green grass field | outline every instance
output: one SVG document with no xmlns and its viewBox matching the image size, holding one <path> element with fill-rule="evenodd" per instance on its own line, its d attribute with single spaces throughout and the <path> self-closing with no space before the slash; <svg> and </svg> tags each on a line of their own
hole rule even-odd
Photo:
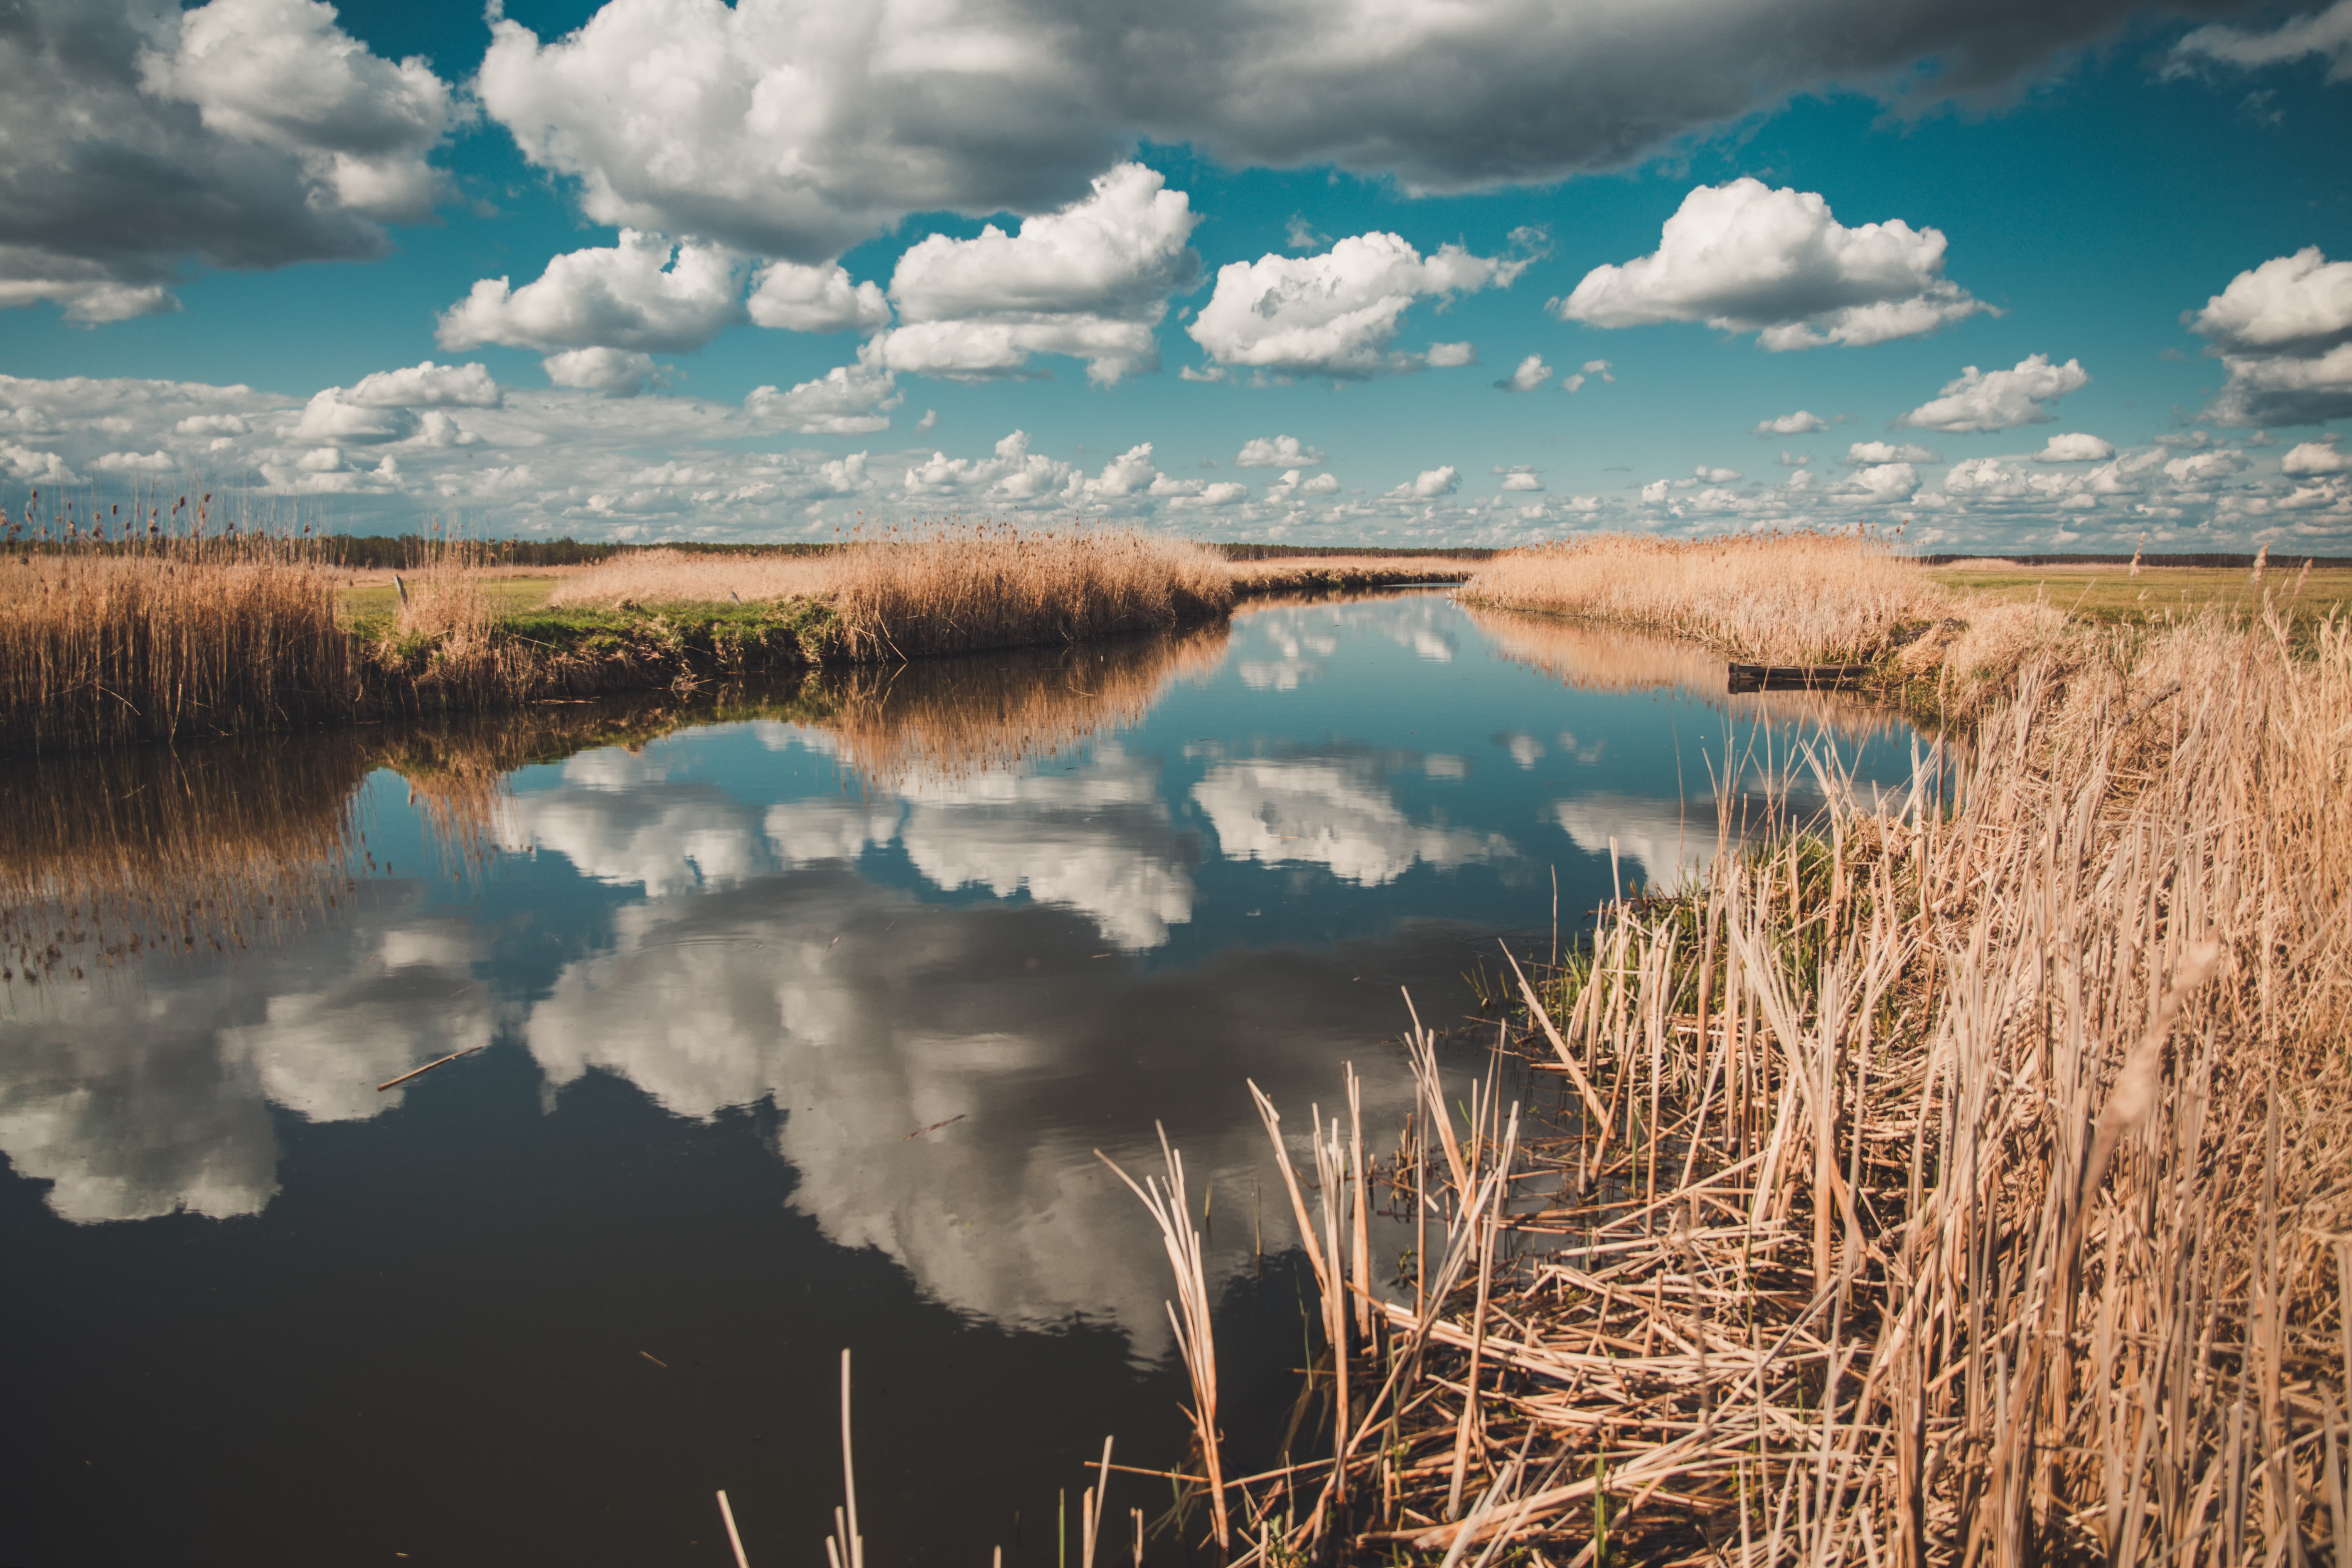
<svg viewBox="0 0 2352 1568">
<path fill-rule="evenodd" d="M 2136 579 L 2121 565 L 2023 565 L 2010 568 L 1929 568 L 1928 576 L 1950 588 L 2011 600 L 2031 601 L 2039 596 L 2059 609 L 2103 622 L 2141 622 L 2214 605 L 2258 614 L 2266 587 L 2282 614 L 2291 609 L 2299 618 L 2344 612 L 2352 605 L 2352 569 L 2314 570 L 2295 595 L 2299 567 L 2271 566 L 2261 584 L 2254 584 L 2247 569 L 2146 567 Z"/>
<path fill-rule="evenodd" d="M 482 584 L 484 594 L 504 615 L 526 614 L 545 609 L 560 577 L 551 576 L 499 576 L 484 578 Z M 346 616 L 352 626 L 365 630 L 389 626 L 396 617 L 399 601 L 396 588 L 388 582 L 379 584 L 342 589 L 338 593 Z"/>
</svg>

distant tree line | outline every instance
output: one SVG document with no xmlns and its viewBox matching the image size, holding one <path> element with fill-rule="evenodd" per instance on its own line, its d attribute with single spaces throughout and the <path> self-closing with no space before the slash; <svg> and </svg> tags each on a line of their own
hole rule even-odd
<svg viewBox="0 0 2352 1568">
<path fill-rule="evenodd" d="M 416 534 L 396 535 L 334 535 L 317 541 L 317 555 L 323 563 L 345 569 L 395 569 L 418 567 L 428 559 L 457 559 L 482 564 L 551 567 L 591 564 L 654 548 L 697 554 L 790 555 L 820 553 L 835 547 L 826 543 L 797 542 L 756 544 L 666 542 L 656 544 L 576 541 L 568 536 L 551 541 L 500 540 L 481 541 L 429 539 Z"/>
</svg>

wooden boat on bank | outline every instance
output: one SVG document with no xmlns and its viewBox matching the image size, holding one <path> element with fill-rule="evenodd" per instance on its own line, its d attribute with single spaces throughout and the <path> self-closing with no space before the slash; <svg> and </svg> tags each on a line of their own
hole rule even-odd
<svg viewBox="0 0 2352 1568">
<path fill-rule="evenodd" d="M 1859 684 L 1867 675 L 1871 667 L 1860 664 L 1820 667 L 1781 666 L 1736 663 L 1728 664 L 1728 689 L 1733 692 L 1789 689 L 1830 689 Z"/>
</svg>

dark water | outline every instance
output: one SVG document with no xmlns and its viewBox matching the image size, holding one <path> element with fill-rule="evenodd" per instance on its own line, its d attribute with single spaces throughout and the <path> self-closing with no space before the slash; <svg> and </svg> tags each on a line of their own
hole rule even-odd
<svg viewBox="0 0 2352 1568">
<path fill-rule="evenodd" d="M 1211 1200 L 1227 1420 L 1241 1465 L 1270 1457 L 1306 1351 L 1287 1222 L 1244 1082 L 1255 1078 L 1300 1126 L 1355 1063 L 1378 1142 L 1410 1103 L 1402 985 L 1429 1020 L 1459 1023 L 1471 1003 L 1462 975 L 1505 938 L 1532 955 L 1575 928 L 1615 884 L 1669 883 L 1715 847 L 1715 777 L 1751 780 L 1810 741 L 1872 781 L 1908 776 L 1909 734 L 1814 699 L 1725 698 L 1719 661 L 1671 647 L 1469 613 L 1436 595 L 1265 607 L 1193 638 L 966 661 L 692 704 L 551 707 L 490 729 L 343 735 L 0 772 L 6 982 L 0 989 L 1 1564 L 730 1563 L 712 1493 L 728 1489 L 753 1563 L 817 1563 L 839 1493 L 837 1356 L 855 1352 L 860 1508 L 874 1563 L 1055 1563 L 1057 1500 L 1111 1433 L 1123 1463 L 1174 1466 L 1185 1458 L 1159 1237 L 1091 1151 L 1145 1169 L 1161 1121 Z M 1110 1517 L 1161 1508 L 1165 1483 L 1116 1482 Z M 1486 1029 L 1455 1034 L 1450 1070 L 1484 1072 Z M 472 1047 L 486 1047 L 390 1091 L 380 1081 Z"/>
</svg>

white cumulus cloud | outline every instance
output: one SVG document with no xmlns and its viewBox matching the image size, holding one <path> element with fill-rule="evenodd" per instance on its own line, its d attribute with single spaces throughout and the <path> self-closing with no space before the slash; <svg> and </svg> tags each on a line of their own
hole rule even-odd
<svg viewBox="0 0 2352 1568">
<path fill-rule="evenodd" d="M 1446 299 L 1491 287 L 1507 287 L 1529 263 L 1527 258 L 1483 258 L 1450 243 L 1426 258 L 1400 235 L 1376 232 L 1339 239 L 1329 251 L 1298 258 L 1267 254 L 1255 262 L 1235 262 L 1220 268 L 1212 297 L 1186 330 L 1219 363 L 1303 376 L 1360 377 L 1464 361 L 1391 353 L 1389 347 L 1408 308 L 1423 298 Z"/>
<path fill-rule="evenodd" d="M 1107 384 L 1159 365 L 1156 332 L 1171 294 L 1196 282 L 1200 260 L 1187 242 L 1197 219 L 1184 192 L 1167 190 L 1162 175 L 1139 164 L 1121 163 L 1096 180 L 1087 199 L 1024 222 L 1013 235 L 992 225 L 969 241 L 933 234 L 903 253 L 888 290 L 902 324 L 875 340 L 879 361 L 892 370 L 970 380 L 1019 374 L 1034 354 L 1059 354 L 1084 359 L 1090 381 Z"/>
<path fill-rule="evenodd" d="M 1457 468 L 1450 465 L 1420 472 L 1413 480 L 1397 487 L 1391 494 L 1400 499 L 1428 500 L 1453 494 L 1458 489 L 1459 476 Z"/>
<path fill-rule="evenodd" d="M 482 103 L 533 163 L 577 180 L 583 210 L 598 223 L 704 237 L 746 251 L 821 265 L 915 211 L 1040 212 L 1073 199 L 1127 141 L 1090 98 L 1090 73 L 1066 52 L 1080 40 L 1049 10 L 1015 5 L 971 15 L 950 4 L 913 11 L 841 9 L 794 0 L 610 0 L 576 31 L 547 43 L 517 21 L 496 16 L 478 81 Z"/>
<path fill-rule="evenodd" d="M 551 258 L 540 279 L 515 289 L 505 277 L 477 280 L 467 298 L 443 312 L 436 336 L 442 348 L 459 352 L 492 342 L 545 352 L 593 347 L 667 353 L 690 352 L 744 318 L 738 258 L 721 248 L 691 243 L 677 247 L 660 235 L 624 229 L 615 247 L 583 249 Z"/>
<path fill-rule="evenodd" d="M 1899 461 L 1862 468 L 1853 477 L 1852 484 L 1858 492 L 1869 500 L 1880 501 L 1895 501 L 1906 499 L 1918 489 L 1921 480 L 1911 463 Z"/>
<path fill-rule="evenodd" d="M 2194 486 L 2208 484 L 2243 470 L 2248 465 L 2246 458 L 2233 449 L 2218 448 L 2168 460 L 2163 464 L 2163 472 L 2177 484 Z"/>
<path fill-rule="evenodd" d="M 483 364 L 439 365 L 428 359 L 413 367 L 369 374 L 341 395 L 348 402 L 358 405 L 415 408 L 462 406 L 480 408 L 499 406 L 504 394 Z"/>
<path fill-rule="evenodd" d="M 2328 262 L 2316 246 L 2272 259 L 2233 278 L 2223 292 L 2184 319 L 2191 329 L 2209 338 L 2230 374 L 2207 416 L 2231 426 L 2316 424 L 2352 415 L 2352 262 Z"/>
<path fill-rule="evenodd" d="M 1899 218 L 1849 228 L 1839 225 L 1823 196 L 1742 178 L 1720 186 L 1695 187 L 1663 227 L 1657 251 L 1625 263 L 1595 268 L 1554 309 L 1561 318 L 1606 328 L 1701 321 L 1722 331 L 1755 331 L 1767 350 L 1805 349 L 1832 343 L 1863 346 L 1925 333 L 1990 308 L 1942 276 L 1947 237 L 1935 228 L 1915 229 Z"/>
<path fill-rule="evenodd" d="M 651 356 L 642 352 L 599 346 L 554 353 L 542 359 L 542 368 L 552 384 L 561 387 L 599 392 L 616 396 L 629 396 L 643 391 L 657 370 Z"/>
<path fill-rule="evenodd" d="M 1828 422 L 1809 411 L 1800 410 L 1794 413 L 1760 421 L 1752 430 L 1755 435 L 1788 436 L 1820 432 L 1829 428 Z"/>
<path fill-rule="evenodd" d="M 1579 371 L 1569 375 L 1561 383 L 1562 389 L 1571 395 L 1579 393 L 1591 376 L 1598 375 L 1604 384 L 1614 384 L 1612 363 L 1605 359 L 1595 359 L 1584 363 Z"/>
<path fill-rule="evenodd" d="M 409 436 L 417 426 L 416 416 L 403 407 L 360 405 L 352 402 L 341 388 L 323 389 L 312 397 L 290 432 L 293 439 L 303 442 L 340 442 L 372 444 L 400 440 Z"/>
<path fill-rule="evenodd" d="M 1289 435 L 1277 435 L 1270 440 L 1260 437 L 1245 442 L 1234 460 L 1234 466 L 1244 468 L 1259 467 L 1278 468 L 1323 466 L 1327 459 L 1323 449 L 1304 444 Z"/>
<path fill-rule="evenodd" d="M 2021 361 L 2013 369 L 1983 372 L 1972 364 L 1942 388 L 1941 395 L 1907 414 L 1901 422 L 1914 426 L 1952 433 L 1993 432 L 2054 419 L 2044 405 L 2089 384 L 2091 377 L 2073 358 L 2062 365 L 2053 365 L 2046 354 L 2036 353 Z"/>
<path fill-rule="evenodd" d="M 756 388 L 746 399 L 745 409 L 755 417 L 804 434 L 852 435 L 877 432 L 890 426 L 890 412 L 904 403 L 892 374 L 861 363 L 831 368 L 824 376 L 799 384 L 781 394 L 772 384 Z"/>
<path fill-rule="evenodd" d="M 1894 462 L 1931 463 L 1939 460 L 1935 453 L 1916 444 L 1895 444 L 1876 440 L 1851 444 L 1845 459 L 1849 465 L 1857 467 Z"/>
<path fill-rule="evenodd" d="M 2035 455 L 2035 460 L 2047 463 L 2102 462 L 2115 456 L 2115 448 L 2111 444 L 2095 436 L 2084 433 L 2068 433 L 2051 436 L 2043 449 Z"/>
<path fill-rule="evenodd" d="M 1085 482 L 1085 491 L 1091 498 L 1121 499 L 1147 491 L 1160 476 L 1153 459 L 1153 444 L 1147 441 L 1108 461 L 1098 477 Z"/>
<path fill-rule="evenodd" d="M 427 218 L 441 182 L 427 160 L 463 113 L 455 92 L 421 60 L 395 62 L 376 56 L 337 26 L 333 7 L 308 0 L 218 0 L 188 9 L 141 0 L 14 0 L 0 26 L 0 309 L 51 301 L 77 324 L 93 325 L 178 309 L 169 287 L 193 264 L 255 270 L 306 261 L 375 259 L 389 248 L 382 224 Z"/>
<path fill-rule="evenodd" d="M 1030 437 L 1017 428 L 995 444 L 992 458 L 984 459 L 950 458 L 939 452 L 906 471 L 904 487 L 910 497 L 927 498 L 962 494 L 984 495 L 1013 503 L 1049 499 L 1061 489 L 1075 472 L 1071 465 L 1030 450 Z"/>
<path fill-rule="evenodd" d="M 892 312 L 880 287 L 870 281 L 855 283 L 839 265 L 814 266 L 778 260 L 758 270 L 747 309 L 751 321 L 761 327 L 814 333 L 831 333 L 851 329 L 870 331 L 887 324 Z"/>
<path fill-rule="evenodd" d="M 2335 473 L 2352 473 L 2352 454 L 2346 454 L 2336 444 L 2338 437 L 2332 435 L 2322 441 L 2302 443 L 2292 448 L 2282 458 L 2281 470 L 2287 475 L 2313 476 Z"/>
<path fill-rule="evenodd" d="M 429 217 L 440 179 L 425 159 L 452 122 L 452 93 L 421 58 L 394 63 L 375 56 L 337 26 L 335 7 L 314 0 L 215 0 L 183 15 L 175 49 L 145 51 L 139 58 L 142 83 L 152 95 L 192 102 L 205 128 L 240 141 L 277 148 L 299 157 L 313 187 L 349 210 L 379 219 L 412 222 Z"/>
<path fill-rule="evenodd" d="M 1531 353 L 1524 358 L 1511 374 L 1495 383 L 1498 389 L 1512 393 L 1526 393 L 1538 390 L 1549 382 L 1553 371 L 1538 354 Z"/>
</svg>

